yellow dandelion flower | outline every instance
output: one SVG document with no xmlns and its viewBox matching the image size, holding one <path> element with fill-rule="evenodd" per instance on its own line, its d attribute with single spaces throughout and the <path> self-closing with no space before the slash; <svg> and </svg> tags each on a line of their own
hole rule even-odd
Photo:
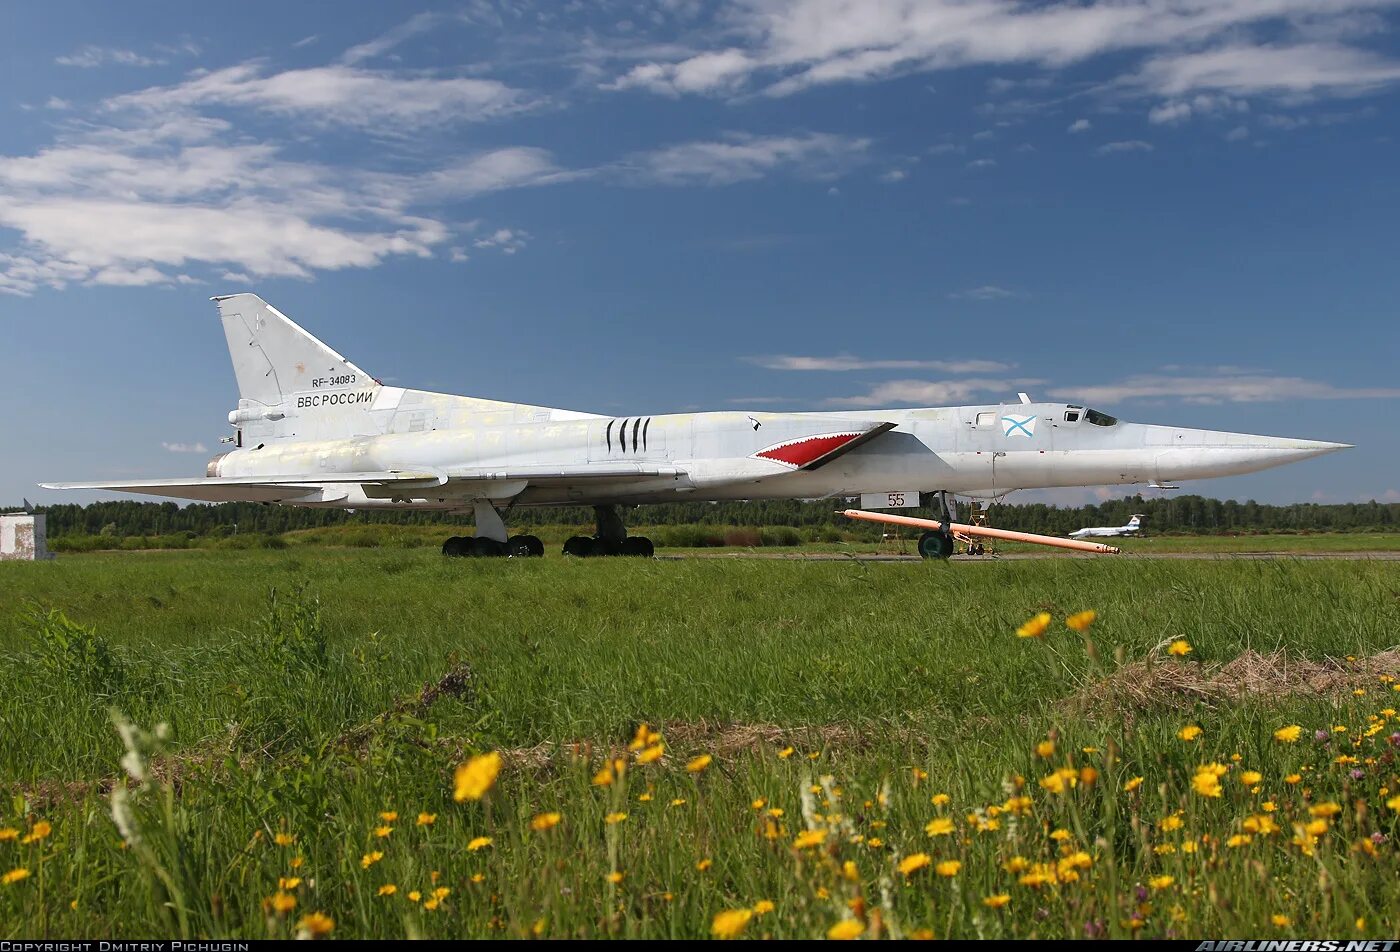
<svg viewBox="0 0 1400 952">
<path fill-rule="evenodd" d="M 1322 835 L 1327 832 L 1329 825 L 1328 820 L 1321 818 L 1317 818 L 1306 823 L 1303 827 L 1304 832 L 1310 836 L 1316 837 Z"/>
<path fill-rule="evenodd" d="M 828 830 L 819 828 L 804 831 L 794 838 L 794 847 L 799 849 L 808 848 L 822 844 L 825 840 L 828 834 Z"/>
<path fill-rule="evenodd" d="M 1241 773 L 1239 777 L 1240 782 L 1246 786 L 1254 786 L 1262 782 L 1263 776 L 1261 772 L 1250 770 L 1246 770 Z"/>
<path fill-rule="evenodd" d="M 624 873 L 615 870 L 608 873 L 606 877 L 606 881 L 614 885 L 620 884 L 624 878 Z"/>
<path fill-rule="evenodd" d="M 292 870 L 300 869 L 305 861 L 303 856 L 297 856 L 290 859 L 288 864 Z"/>
<path fill-rule="evenodd" d="M 1193 650 L 1192 646 L 1184 639 L 1177 639 L 1171 643 L 1167 650 L 1168 654 L 1175 656 L 1182 657 L 1189 653 Z"/>
<path fill-rule="evenodd" d="M 1400 795 L 1386 799 L 1386 806 L 1393 811 L 1400 812 Z"/>
<path fill-rule="evenodd" d="M 413 890 L 407 894 L 407 898 L 412 902 L 416 903 L 420 901 L 422 897 L 421 891 Z"/>
<path fill-rule="evenodd" d="M 927 823 L 925 827 L 926 834 L 929 836 L 940 836 L 949 835 L 954 832 L 954 823 L 952 819 L 945 817 L 937 817 Z"/>
<path fill-rule="evenodd" d="M 612 767 L 608 765 L 606 765 L 596 773 L 592 780 L 592 784 L 598 786 L 607 786 L 612 784 L 616 780 Z"/>
<path fill-rule="evenodd" d="M 420 812 L 417 817 L 416 825 L 421 826 L 428 826 L 434 824 L 437 818 L 437 814 L 433 814 L 424 812 Z"/>
<path fill-rule="evenodd" d="M 652 801 L 653 795 L 650 791 L 641 793 L 638 797 L 638 801 L 644 803 Z"/>
<path fill-rule="evenodd" d="M 1053 741 L 1048 739 L 1040 742 L 1036 745 L 1035 750 L 1036 755 L 1043 758 L 1049 758 L 1055 753 L 1055 745 Z"/>
<path fill-rule="evenodd" d="M 384 854 L 382 851 L 373 851 L 363 855 L 361 861 L 362 869 L 366 869 L 383 859 Z"/>
<path fill-rule="evenodd" d="M 1073 630 L 1080 632 L 1087 631 L 1096 619 L 1097 615 L 1096 611 L 1091 609 L 1072 614 L 1066 618 L 1066 625 Z"/>
<path fill-rule="evenodd" d="M 691 773 L 699 773 L 705 770 L 711 764 L 713 759 L 711 755 L 707 754 L 702 754 L 689 761 L 686 766 L 686 770 Z"/>
<path fill-rule="evenodd" d="M 15 841 L 19 836 L 19 831 L 14 828 L 0 828 L 0 842 Z"/>
<path fill-rule="evenodd" d="M 708 858 L 703 858 L 695 863 L 696 869 L 703 872 L 712 867 L 712 860 Z"/>
<path fill-rule="evenodd" d="M 930 801 L 934 806 L 946 806 L 950 801 L 950 796 L 945 793 L 940 793 L 933 796 Z"/>
<path fill-rule="evenodd" d="M 629 815 L 625 812 L 613 812 L 606 815 L 605 822 L 608 825 L 615 825 L 626 820 Z"/>
<path fill-rule="evenodd" d="M 762 916 L 775 910 L 775 905 L 771 900 L 759 900 L 752 908 L 753 914 Z"/>
<path fill-rule="evenodd" d="M 1159 891 L 1167 889 L 1175 883 L 1174 877 L 1170 875 L 1159 875 L 1148 880 L 1148 885 L 1155 891 Z"/>
<path fill-rule="evenodd" d="M 985 907 L 996 909 L 1002 908 L 1009 904 L 1011 895 L 1003 893 L 984 897 L 981 901 Z"/>
<path fill-rule="evenodd" d="M 299 877 L 279 877 L 279 890 L 292 890 L 298 887 L 303 880 Z"/>
<path fill-rule="evenodd" d="M 1340 805 L 1335 802 L 1327 801 L 1315 805 L 1310 808 L 1310 814 L 1314 817 L 1333 817 L 1340 813 L 1342 809 Z"/>
<path fill-rule="evenodd" d="M 675 798 L 670 802 L 670 806 L 675 807 L 682 806 L 686 804 L 686 799 L 682 798 Z"/>
<path fill-rule="evenodd" d="M 297 899 L 291 894 L 284 891 L 280 891 L 264 900 L 264 908 L 269 908 L 280 916 L 292 911 L 297 906 Z"/>
<path fill-rule="evenodd" d="M 920 852 L 909 855 L 900 861 L 897 868 L 899 872 L 907 877 L 931 864 L 931 857 L 926 853 Z"/>
<path fill-rule="evenodd" d="M 665 747 L 663 743 L 656 743 L 640 751 L 637 755 L 637 762 L 640 764 L 649 764 L 658 760 L 664 755 Z"/>
<path fill-rule="evenodd" d="M 1064 841 L 1070 839 L 1072 835 L 1067 829 L 1059 828 L 1050 833 L 1050 839 L 1058 841 Z"/>
<path fill-rule="evenodd" d="M 492 837 L 482 836 L 477 836 L 468 843 L 466 849 L 474 852 L 492 845 L 493 841 Z"/>
<path fill-rule="evenodd" d="M 1302 729 L 1300 725 L 1293 724 L 1278 729 L 1273 732 L 1274 739 L 1280 742 L 1291 743 L 1297 742 L 1301 735 Z"/>
<path fill-rule="evenodd" d="M 776 754 L 781 759 L 789 759 L 795 752 L 795 748 L 788 746 Z"/>
<path fill-rule="evenodd" d="M 1139 788 L 1145 780 L 1142 776 L 1137 776 L 1130 779 L 1124 783 L 1123 788 L 1124 792 L 1131 792 Z"/>
<path fill-rule="evenodd" d="M 935 870 L 938 875 L 945 877 L 952 877 L 957 875 L 961 868 L 962 864 L 959 860 L 945 860 L 936 864 Z"/>
<path fill-rule="evenodd" d="M 1023 638 L 1034 638 L 1043 636 L 1051 623 L 1051 615 L 1047 612 L 1041 612 L 1025 622 L 1016 629 L 1017 636 Z"/>
<path fill-rule="evenodd" d="M 1252 837 L 1248 834 L 1234 834 L 1227 839 L 1226 844 L 1228 848 L 1239 848 L 1252 842 Z"/>
<path fill-rule="evenodd" d="M 1301 773 L 1294 773 L 1288 775 L 1284 778 L 1285 782 L 1291 785 L 1295 785 L 1302 781 Z"/>
<path fill-rule="evenodd" d="M 1158 825 L 1161 830 L 1168 832 L 1180 829 L 1183 825 L 1183 821 L 1180 815 L 1173 814 L 1162 818 L 1158 821 Z"/>
<path fill-rule="evenodd" d="M 474 756 L 456 769 L 454 776 L 454 800 L 458 802 L 479 800 L 494 786 L 501 767 L 502 759 L 498 752 L 493 751 L 486 754 Z"/>
<path fill-rule="evenodd" d="M 859 920 L 852 918 L 847 918 L 836 923 L 827 930 L 827 938 L 831 940 L 852 940 L 861 935 L 865 930 L 865 926 Z"/>
<path fill-rule="evenodd" d="M 1218 778 L 1214 773 L 1206 772 L 1198 772 L 1193 776 L 1192 787 L 1198 794 L 1208 797 L 1219 798 L 1222 794 L 1222 788 Z"/>
<path fill-rule="evenodd" d="M 745 908 L 722 911 L 714 916 L 711 927 L 711 934 L 718 939 L 733 939 L 741 935 L 754 914 L 751 909 Z"/>
<path fill-rule="evenodd" d="M 1197 725 L 1191 724 L 1183 727 L 1179 730 L 1177 735 L 1179 739 L 1189 742 L 1196 740 L 1202 734 L 1202 729 Z"/>
<path fill-rule="evenodd" d="M 374 831 L 374 833 L 377 838 L 388 838 L 394 830 L 394 827 L 385 825 L 377 827 Z"/>
<path fill-rule="evenodd" d="M 636 751 L 654 743 L 660 739 L 661 735 L 652 731 L 647 723 L 640 723 L 631 742 L 629 744 L 629 750 Z"/>
<path fill-rule="evenodd" d="M 274 841 L 276 845 L 284 847 L 292 845 L 295 841 L 296 837 L 285 832 L 279 832 L 274 835 Z"/>
<path fill-rule="evenodd" d="M 1273 914 L 1271 917 L 1271 921 L 1273 925 L 1279 928 L 1283 928 L 1288 927 L 1291 923 L 1290 917 L 1280 914 Z"/>
<path fill-rule="evenodd" d="M 392 883 L 381 885 L 377 891 L 377 895 L 382 896 L 393 896 L 397 891 L 398 887 Z"/>
<path fill-rule="evenodd" d="M 298 924 L 299 930 L 313 937 L 318 937 L 327 935 L 333 931 L 335 924 L 331 917 L 321 912 L 313 912 L 303 917 Z"/>
<path fill-rule="evenodd" d="M 854 882 L 859 881 L 860 877 L 857 865 L 852 860 L 845 860 L 842 866 L 842 873 L 845 879 Z"/>
<path fill-rule="evenodd" d="M 391 823 L 397 820 L 399 815 L 397 811 L 382 811 L 379 815 L 381 819 L 387 823 Z"/>
<path fill-rule="evenodd" d="M 558 812 L 547 812 L 536 815 L 530 822 L 531 829 L 538 832 L 550 829 L 558 825 L 562 819 L 562 814 Z"/>
<path fill-rule="evenodd" d="M 31 875 L 29 869 L 22 867 L 17 867 L 7 872 L 0 876 L 0 885 L 8 886 L 26 879 Z"/>
</svg>

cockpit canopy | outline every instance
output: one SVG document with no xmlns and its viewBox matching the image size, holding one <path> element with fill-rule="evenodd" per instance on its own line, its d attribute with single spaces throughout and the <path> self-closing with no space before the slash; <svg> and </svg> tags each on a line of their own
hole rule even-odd
<svg viewBox="0 0 1400 952">
<path fill-rule="evenodd" d="M 1078 405 L 1067 405 L 1064 416 L 1065 422 L 1074 423 L 1083 418 L 1085 422 L 1095 426 L 1110 427 L 1116 425 L 1119 421 L 1111 415 L 1092 409 L 1088 409 Z"/>
</svg>

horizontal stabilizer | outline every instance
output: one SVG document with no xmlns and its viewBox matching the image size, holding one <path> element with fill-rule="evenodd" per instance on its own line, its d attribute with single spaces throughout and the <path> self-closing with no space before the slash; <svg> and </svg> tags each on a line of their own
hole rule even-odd
<svg viewBox="0 0 1400 952">
<path fill-rule="evenodd" d="M 296 499 L 317 494 L 327 485 L 345 484 L 390 485 L 406 490 L 435 488 L 447 482 L 446 475 L 435 472 L 387 472 L 317 474 L 313 476 L 264 476 L 187 478 L 40 484 L 42 488 L 58 490 L 103 490 L 214 502 L 234 501 L 271 502 Z"/>
</svg>

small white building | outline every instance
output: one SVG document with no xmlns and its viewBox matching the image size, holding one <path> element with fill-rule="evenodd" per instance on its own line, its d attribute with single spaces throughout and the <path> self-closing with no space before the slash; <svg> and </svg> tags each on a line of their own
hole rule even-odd
<svg viewBox="0 0 1400 952">
<path fill-rule="evenodd" d="M 54 557 L 46 548 L 46 517 L 41 514 L 19 513 L 0 515 L 0 560 L 46 560 Z"/>
</svg>

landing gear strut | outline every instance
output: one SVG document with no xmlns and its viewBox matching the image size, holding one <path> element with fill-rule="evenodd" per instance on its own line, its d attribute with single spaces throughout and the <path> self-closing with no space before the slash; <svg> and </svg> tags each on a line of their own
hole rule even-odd
<svg viewBox="0 0 1400 952">
<path fill-rule="evenodd" d="M 597 529 L 595 537 L 577 536 L 571 537 L 564 543 L 563 554 L 579 557 L 620 555 L 625 556 L 653 557 L 654 553 L 653 543 L 644 537 L 628 536 L 616 505 L 594 506 Z"/>
<path fill-rule="evenodd" d="M 512 557 L 519 558 L 544 556 L 544 546 L 541 540 L 532 535 L 521 535 L 509 536 L 500 513 L 489 500 L 477 500 L 474 505 L 477 531 L 474 537 L 453 536 L 444 542 L 441 549 L 443 556 L 502 557 Z"/>
<path fill-rule="evenodd" d="M 954 504 L 945 490 L 937 493 L 939 501 L 939 513 L 936 520 L 942 524 L 941 530 L 923 532 L 918 541 L 918 552 L 923 559 L 948 559 L 953 554 L 955 546 L 951 525 L 955 519 Z"/>
</svg>

